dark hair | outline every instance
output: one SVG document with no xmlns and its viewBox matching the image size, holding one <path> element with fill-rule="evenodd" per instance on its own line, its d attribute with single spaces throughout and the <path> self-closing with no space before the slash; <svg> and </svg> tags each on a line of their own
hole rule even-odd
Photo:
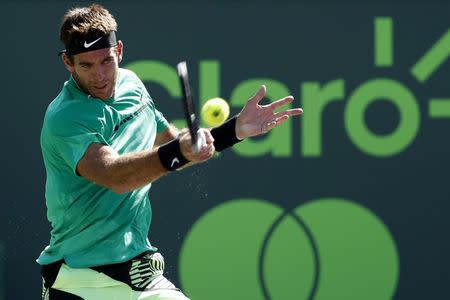
<svg viewBox="0 0 450 300">
<path fill-rule="evenodd" d="M 98 4 L 93 4 L 87 7 L 76 7 L 68 10 L 63 17 L 60 29 L 60 40 L 66 45 L 77 44 L 81 41 L 88 40 L 93 40 L 104 35 L 117 30 L 117 24 L 114 18 L 106 8 Z M 68 58 L 72 60 L 72 56 Z"/>
</svg>

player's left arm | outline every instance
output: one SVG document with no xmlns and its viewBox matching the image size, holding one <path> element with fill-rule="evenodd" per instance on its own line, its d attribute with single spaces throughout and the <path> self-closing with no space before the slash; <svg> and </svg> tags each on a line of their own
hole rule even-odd
<svg viewBox="0 0 450 300">
<path fill-rule="evenodd" d="M 296 116 L 302 114 L 303 110 L 299 108 L 288 109 L 275 112 L 278 108 L 291 103 L 294 99 L 292 96 L 287 96 L 266 105 L 259 104 L 266 94 L 266 88 L 263 84 L 256 94 L 248 100 L 241 112 L 235 117 L 235 135 L 238 140 L 232 141 L 228 138 L 223 141 L 223 133 L 228 134 L 229 130 L 222 128 L 225 126 L 219 126 L 218 128 L 208 129 L 219 144 L 214 143 L 217 151 L 228 147 L 237 142 L 246 138 L 259 135 L 264 134 L 288 120 L 292 116 Z M 178 137 L 181 131 L 170 123 L 167 129 L 157 134 L 155 143 L 155 147 L 166 143 Z"/>
</svg>

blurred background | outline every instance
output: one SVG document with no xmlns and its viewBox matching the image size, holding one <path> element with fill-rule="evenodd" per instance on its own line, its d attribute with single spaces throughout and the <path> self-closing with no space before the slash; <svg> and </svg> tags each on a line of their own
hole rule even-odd
<svg viewBox="0 0 450 300">
<path fill-rule="evenodd" d="M 97 1 L 109 9 L 119 23 L 118 36 L 125 45 L 122 67 L 133 69 L 144 81 L 157 106 L 168 119 L 179 125 L 183 115 L 175 67 L 180 60 L 187 60 L 198 108 L 209 98 L 220 96 L 229 102 L 232 114 L 238 113 L 247 99 L 264 83 L 268 89 L 266 103 L 290 94 L 296 98 L 292 106 L 305 108 L 304 116 L 293 119 L 266 136 L 246 141 L 205 164 L 171 174 L 157 181 L 150 192 L 154 216 L 149 237 L 166 258 L 167 276 L 192 299 L 367 299 L 449 299 L 450 242 L 448 237 L 450 200 L 446 167 L 449 163 L 450 143 L 447 139 L 450 122 L 450 33 L 449 29 L 450 5 L 447 1 L 428 0 L 404 1 L 305 1 L 218 1 Z M 67 8 L 92 3 L 87 1 L 2 1 L 0 24 L 3 29 L 1 53 L 3 69 L 1 73 L 2 101 L 2 158 L 0 226 L 0 299 L 40 299 L 41 280 L 36 258 L 49 241 L 50 226 L 46 218 L 44 193 L 45 173 L 39 145 L 40 128 L 46 108 L 69 77 L 57 53 L 64 47 L 58 40 L 59 23 Z"/>
</svg>

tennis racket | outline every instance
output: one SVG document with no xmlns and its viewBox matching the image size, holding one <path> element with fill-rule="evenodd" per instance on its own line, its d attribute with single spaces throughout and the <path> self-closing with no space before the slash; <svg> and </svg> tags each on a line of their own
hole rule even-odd
<svg viewBox="0 0 450 300">
<path fill-rule="evenodd" d="M 178 77 L 179 76 L 182 89 L 183 97 L 183 107 L 185 114 L 185 116 L 192 142 L 192 147 L 194 152 L 198 153 L 202 147 L 206 142 L 206 139 L 203 131 L 199 128 L 199 124 L 196 115 L 195 107 L 193 101 L 192 93 L 190 88 L 188 74 L 187 65 L 185 61 L 183 61 L 177 64 Z"/>
</svg>

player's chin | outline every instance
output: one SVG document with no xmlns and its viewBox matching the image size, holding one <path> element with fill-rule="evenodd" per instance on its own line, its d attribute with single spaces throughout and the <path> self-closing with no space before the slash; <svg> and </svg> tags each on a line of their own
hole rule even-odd
<svg viewBox="0 0 450 300">
<path fill-rule="evenodd" d="M 99 98 L 100 99 L 105 100 L 109 99 L 112 95 L 112 89 L 108 87 L 110 86 L 108 84 L 102 87 L 92 87 L 91 89 L 92 93 L 91 93 L 95 98 Z"/>
</svg>

